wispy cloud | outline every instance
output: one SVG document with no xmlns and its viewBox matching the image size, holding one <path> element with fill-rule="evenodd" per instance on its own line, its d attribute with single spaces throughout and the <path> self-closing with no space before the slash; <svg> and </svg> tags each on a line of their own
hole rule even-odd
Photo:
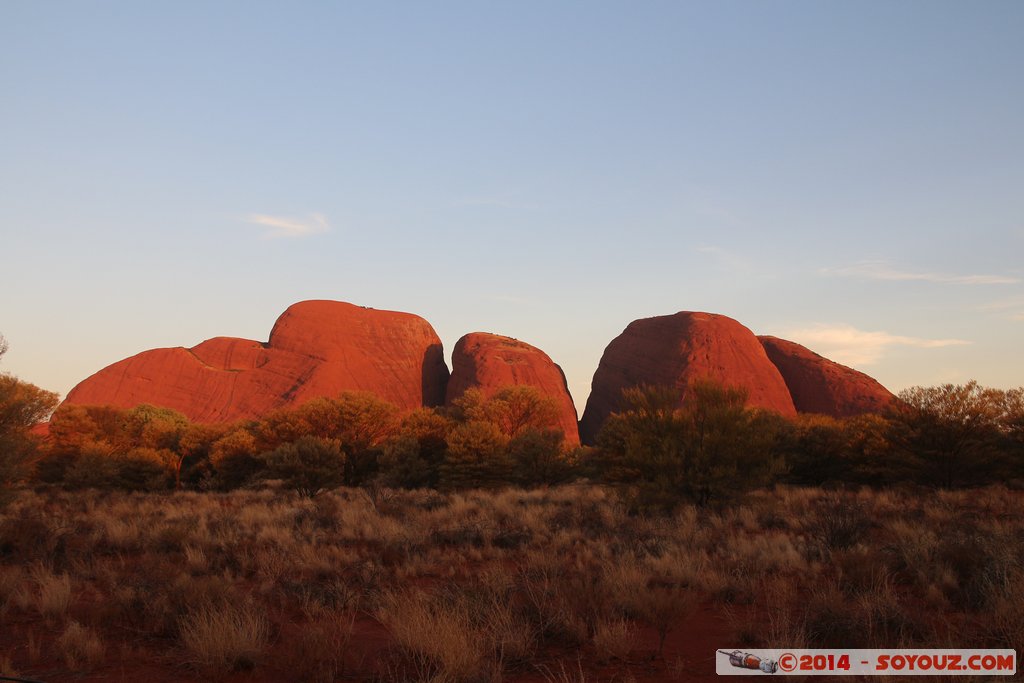
<svg viewBox="0 0 1024 683">
<path fill-rule="evenodd" d="M 494 295 L 489 295 L 485 297 L 486 299 L 494 302 L 521 305 L 531 303 L 528 299 L 514 295 L 496 294 Z"/>
<path fill-rule="evenodd" d="M 853 265 L 836 268 L 825 268 L 820 270 L 822 274 L 863 279 L 891 281 L 920 281 L 945 284 L 968 285 L 1002 285 L 1017 284 L 1021 282 L 1020 278 L 1001 275 L 984 274 L 962 275 L 956 275 L 932 272 L 920 272 L 900 270 L 883 261 L 865 261 Z"/>
<path fill-rule="evenodd" d="M 263 226 L 269 229 L 262 235 L 266 238 L 298 238 L 326 232 L 330 230 L 330 226 L 325 215 L 318 213 L 311 213 L 307 219 L 277 216 L 262 214 L 250 214 L 244 218 L 246 222 Z"/>
<path fill-rule="evenodd" d="M 738 270 L 745 270 L 748 266 L 747 262 L 742 258 L 733 252 L 718 246 L 708 245 L 703 245 L 695 248 L 697 252 L 708 255 L 716 259 L 721 265 Z"/>
<path fill-rule="evenodd" d="M 978 310 L 989 312 L 993 312 L 1010 320 L 1017 321 L 1024 321 L 1024 296 L 1017 296 L 989 302 L 980 306 Z"/>
<path fill-rule="evenodd" d="M 830 324 L 820 323 L 808 327 L 788 330 L 782 336 L 803 344 L 826 357 L 840 363 L 853 366 L 870 365 L 877 362 L 893 347 L 910 347 L 928 349 L 952 346 L 966 345 L 973 342 L 960 339 L 931 339 L 891 334 L 884 331 L 871 331 L 861 330 L 847 324 Z"/>
<path fill-rule="evenodd" d="M 474 197 L 462 197 L 451 202 L 451 206 L 456 208 L 467 207 L 479 207 L 494 208 L 514 210 L 534 210 L 540 208 L 537 204 L 525 201 L 518 200 L 507 196 L 476 196 Z"/>
</svg>

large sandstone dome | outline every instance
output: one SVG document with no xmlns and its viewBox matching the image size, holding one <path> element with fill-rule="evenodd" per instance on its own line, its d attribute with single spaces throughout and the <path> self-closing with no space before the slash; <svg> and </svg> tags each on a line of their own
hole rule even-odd
<svg viewBox="0 0 1024 683">
<path fill-rule="evenodd" d="M 559 423 L 564 432 L 567 444 L 575 445 L 579 443 L 576 411 L 562 370 L 547 354 L 535 347 L 515 339 L 493 334 L 476 332 L 465 335 L 454 346 L 452 361 L 452 374 L 447 388 L 446 403 L 450 404 L 472 388 L 479 389 L 486 397 L 509 385 L 523 385 L 536 387 L 542 395 L 554 398 L 559 408 Z"/>
<path fill-rule="evenodd" d="M 442 343 L 428 321 L 408 313 L 377 310 L 334 301 L 306 301 L 293 304 L 277 319 L 267 343 L 218 336 L 189 349 L 181 347 L 150 350 L 110 365 L 78 384 L 67 396 L 66 403 L 111 405 L 127 408 L 146 403 L 178 410 L 196 422 L 225 422 L 243 418 L 255 418 L 275 408 L 300 404 L 315 397 L 334 396 L 348 390 L 372 392 L 406 410 L 443 404 L 449 372 L 443 358 Z"/>
<path fill-rule="evenodd" d="M 580 434 L 584 443 L 592 443 L 608 415 L 618 410 L 622 390 L 642 384 L 672 386 L 683 389 L 693 380 L 709 379 L 748 390 L 748 405 L 764 408 L 789 416 L 797 414 L 785 381 L 754 334 L 738 322 L 726 316 L 697 312 L 680 312 L 675 314 L 632 321 L 606 348 L 593 379 L 592 388 L 580 426 Z"/>
<path fill-rule="evenodd" d="M 799 344 L 770 336 L 760 336 L 760 340 L 769 358 L 780 371 L 788 387 L 796 409 L 802 413 L 814 413 L 843 417 L 882 412 L 895 400 L 894 395 L 870 376 L 827 359 Z"/>
</svg>

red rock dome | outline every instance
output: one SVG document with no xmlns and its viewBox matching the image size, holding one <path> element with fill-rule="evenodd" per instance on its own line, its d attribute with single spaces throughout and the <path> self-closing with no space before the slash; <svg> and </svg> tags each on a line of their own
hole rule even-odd
<svg viewBox="0 0 1024 683">
<path fill-rule="evenodd" d="M 785 382 L 754 334 L 738 322 L 725 316 L 698 312 L 680 312 L 673 315 L 660 316 L 633 321 L 606 348 L 593 379 L 591 393 L 579 428 L 583 443 L 592 443 L 608 415 L 618 409 L 622 390 L 641 384 L 674 386 L 682 390 L 693 380 L 708 378 L 748 390 L 748 405 L 769 409 L 784 415 L 795 415 L 796 411 Z"/>
<path fill-rule="evenodd" d="M 874 379 L 863 373 L 825 358 L 797 343 L 770 336 L 759 336 L 760 340 L 769 358 L 781 373 L 788 387 L 796 409 L 800 412 L 825 414 L 835 417 L 845 417 L 868 413 L 880 413 L 895 399 L 894 395 Z"/>
<path fill-rule="evenodd" d="M 465 335 L 454 346 L 452 361 L 452 373 L 447 390 L 446 403 L 450 404 L 470 388 L 478 388 L 486 397 L 509 385 L 524 385 L 536 387 L 542 394 L 554 398 L 559 408 L 561 426 L 565 434 L 566 444 L 578 446 L 579 440 L 576 411 L 561 368 L 543 351 L 526 343 L 504 336 L 478 332 Z"/>
<path fill-rule="evenodd" d="M 127 408 L 146 403 L 177 410 L 196 422 L 221 422 L 257 417 L 273 409 L 302 403 L 317 396 L 333 396 L 347 390 L 370 391 L 406 410 L 443 404 L 448 374 L 440 339 L 427 321 L 412 314 L 371 309 L 334 301 L 302 301 L 291 306 L 278 318 L 267 343 L 227 337 L 215 337 L 189 349 L 181 347 L 149 350 L 111 365 L 81 382 L 67 395 L 66 402 L 76 404 L 104 404 Z"/>
</svg>

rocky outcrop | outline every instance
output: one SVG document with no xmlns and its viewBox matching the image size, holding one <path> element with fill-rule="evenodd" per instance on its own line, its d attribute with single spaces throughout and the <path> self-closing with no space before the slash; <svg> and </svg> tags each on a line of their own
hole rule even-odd
<svg viewBox="0 0 1024 683">
<path fill-rule="evenodd" d="M 305 301 L 292 305 L 278 318 L 267 343 L 218 336 L 191 348 L 180 347 L 149 350 L 108 366 L 80 383 L 69 393 L 65 402 L 79 404 L 107 404 L 125 408 L 146 403 L 178 410 L 196 422 L 222 422 L 257 417 L 272 409 L 299 404 L 318 396 L 333 396 L 347 390 L 372 392 L 406 410 L 443 404 L 448 375 L 440 339 L 427 321 L 412 314 L 371 309 L 334 301 Z"/>
<path fill-rule="evenodd" d="M 546 354 L 538 348 L 511 338 L 493 334 L 476 332 L 465 335 L 455 345 L 452 358 L 452 373 L 447 390 L 446 403 L 450 404 L 472 388 L 479 389 L 486 398 L 507 385 L 523 385 L 536 387 L 540 393 L 555 400 L 559 409 L 559 423 L 564 432 L 567 445 L 579 445 L 576 411 L 561 368 Z"/>
<path fill-rule="evenodd" d="M 797 343 L 770 336 L 760 336 L 759 339 L 772 363 L 777 367 L 787 385 L 797 411 L 804 413 L 816 413 L 839 417 L 882 412 L 895 400 L 894 395 L 874 379 L 863 373 L 825 358 Z"/>
<path fill-rule="evenodd" d="M 579 428 L 583 443 L 593 443 L 600 428 L 609 414 L 619 409 L 622 390 L 641 384 L 674 386 L 682 390 L 693 380 L 712 379 L 731 386 L 741 387 L 748 392 L 748 405 L 772 410 L 787 416 L 795 415 L 796 411 L 785 382 L 754 334 L 738 322 L 725 316 L 698 312 L 681 312 L 634 321 L 606 348 L 592 382 L 592 390 Z"/>
</svg>

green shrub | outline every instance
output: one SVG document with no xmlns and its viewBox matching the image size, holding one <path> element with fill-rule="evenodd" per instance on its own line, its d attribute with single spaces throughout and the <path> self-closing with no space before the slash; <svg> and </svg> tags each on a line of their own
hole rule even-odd
<svg viewBox="0 0 1024 683">
<path fill-rule="evenodd" d="M 270 452 L 263 454 L 262 458 L 266 464 L 266 475 L 271 478 L 281 479 L 284 483 L 301 495 L 312 498 L 321 491 L 337 488 L 344 483 L 346 457 L 339 440 L 305 436 L 292 443 L 283 445 Z"/>
</svg>

